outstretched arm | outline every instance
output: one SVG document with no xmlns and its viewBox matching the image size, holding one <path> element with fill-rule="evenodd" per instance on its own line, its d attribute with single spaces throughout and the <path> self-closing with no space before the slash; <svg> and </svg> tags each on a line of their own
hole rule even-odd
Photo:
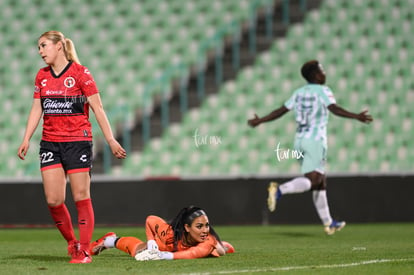
<svg viewBox="0 0 414 275">
<path fill-rule="evenodd" d="M 350 112 L 341 107 L 336 104 L 332 104 L 328 106 L 329 111 L 338 116 L 355 119 L 359 120 L 361 122 L 365 123 L 369 123 L 373 121 L 373 119 L 371 115 L 367 114 L 369 112 L 366 110 L 358 114 L 356 113 Z"/>
<path fill-rule="evenodd" d="M 279 108 L 273 111 L 269 114 L 261 118 L 259 118 L 255 113 L 255 117 L 252 119 L 248 120 L 248 125 L 252 126 L 250 127 L 255 127 L 260 124 L 264 122 L 272 121 L 279 118 L 289 111 L 289 109 L 287 109 L 284 105 Z"/>
</svg>

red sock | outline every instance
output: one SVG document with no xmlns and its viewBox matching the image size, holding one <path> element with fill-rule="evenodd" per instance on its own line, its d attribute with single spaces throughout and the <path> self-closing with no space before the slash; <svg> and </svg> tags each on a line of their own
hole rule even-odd
<svg viewBox="0 0 414 275">
<path fill-rule="evenodd" d="M 66 240 L 68 242 L 76 240 L 76 238 L 74 234 L 74 231 L 70 214 L 65 204 L 63 202 L 63 204 L 56 206 L 49 206 L 49 209 L 52 217 L 56 225 L 56 226 Z"/>
<path fill-rule="evenodd" d="M 89 245 L 91 241 L 94 229 L 94 213 L 92 203 L 90 198 L 83 200 L 75 202 L 78 213 L 78 223 L 79 229 L 80 245 L 80 249 L 83 250 L 89 251 Z"/>
</svg>

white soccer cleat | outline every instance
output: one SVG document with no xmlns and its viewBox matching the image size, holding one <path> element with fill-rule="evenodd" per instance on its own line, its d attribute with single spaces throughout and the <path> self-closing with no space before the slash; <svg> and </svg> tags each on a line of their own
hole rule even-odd
<svg viewBox="0 0 414 275">
<path fill-rule="evenodd" d="M 336 231 L 340 231 L 341 229 L 345 227 L 346 223 L 345 221 L 339 221 L 333 220 L 331 224 L 327 226 L 325 226 L 324 230 L 327 235 L 333 235 Z"/>
<path fill-rule="evenodd" d="M 157 250 L 150 250 L 146 249 L 139 252 L 135 255 L 135 259 L 138 261 L 143 261 L 156 260 L 160 260 L 162 259 L 159 254 L 159 251 Z"/>
</svg>

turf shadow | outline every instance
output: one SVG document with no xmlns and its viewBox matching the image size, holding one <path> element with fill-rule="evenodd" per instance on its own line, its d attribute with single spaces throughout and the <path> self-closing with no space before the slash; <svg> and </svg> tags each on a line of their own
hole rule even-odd
<svg viewBox="0 0 414 275">
<path fill-rule="evenodd" d="M 292 237 L 296 238 L 299 237 L 309 237 L 314 236 L 314 234 L 303 232 L 291 232 L 285 231 L 287 232 L 279 232 L 276 234 L 281 235 L 288 237 Z"/>
<path fill-rule="evenodd" d="M 70 259 L 66 256 L 60 256 L 42 255 L 17 255 L 15 256 L 7 258 L 10 260 L 30 260 L 44 262 L 63 261 Z"/>
</svg>

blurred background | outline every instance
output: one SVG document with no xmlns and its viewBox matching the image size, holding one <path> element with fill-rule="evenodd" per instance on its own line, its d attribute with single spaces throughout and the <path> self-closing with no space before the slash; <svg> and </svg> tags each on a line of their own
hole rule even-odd
<svg viewBox="0 0 414 275">
<path fill-rule="evenodd" d="M 37 150 L 41 133 L 39 124 L 27 161 L 20 161 L 15 155 L 23 135 L 32 99 L 34 78 L 39 68 L 45 66 L 37 52 L 37 38 L 47 30 L 59 30 L 74 41 L 82 64 L 88 67 L 94 76 L 113 128 L 130 155 L 123 163 L 113 160 L 102 140 L 102 136 L 93 115 L 95 139 L 95 173 L 116 176 L 226 175 L 298 173 L 298 166 L 295 160 L 278 161 L 275 150 L 278 144 L 285 149 L 292 148 L 295 126 L 292 113 L 278 121 L 252 129 L 247 126 L 247 120 L 257 113 L 260 117 L 279 107 L 303 81 L 298 70 L 306 60 L 317 59 L 324 65 L 327 73 L 327 85 L 331 87 L 339 104 L 355 112 L 368 109 L 376 120 L 369 126 L 331 116 L 329 126 L 329 171 L 340 173 L 396 173 L 412 171 L 414 160 L 411 135 L 414 113 L 410 107 L 414 101 L 414 80 L 410 76 L 414 71 L 414 53 L 411 49 L 412 41 L 414 1 L 406 0 L 324 0 L 279 1 L 275 0 L 183 0 L 163 1 L 135 0 L 115 1 L 5 0 L 0 3 L 1 40 L 0 89 L 1 93 L 0 150 L 3 159 L 0 171 L 0 177 L 39 177 Z"/>
<path fill-rule="evenodd" d="M 247 120 L 257 114 L 262 116 L 281 106 L 294 90 L 305 83 L 300 74 L 300 67 L 306 60 L 319 59 L 327 73 L 327 84 L 333 91 L 339 105 L 356 112 L 368 109 L 375 119 L 371 126 L 331 115 L 328 127 L 328 175 L 345 176 L 375 175 L 382 176 L 411 174 L 414 168 L 413 131 L 414 77 L 413 24 L 414 0 L 158 0 L 71 0 L 2 0 L 0 4 L 0 97 L 0 153 L 3 159 L 0 168 L 0 178 L 6 182 L 37 182 L 40 178 L 38 155 L 41 125 L 32 139 L 31 148 L 25 161 L 18 160 L 16 153 L 23 135 L 32 100 L 35 74 L 44 64 L 37 52 L 37 38 L 47 30 L 59 30 L 74 41 L 81 63 L 89 68 L 97 83 L 107 113 L 117 137 L 129 153 L 125 161 L 113 159 L 91 112 L 95 138 L 94 143 L 95 158 L 93 172 L 96 178 L 114 182 L 118 179 L 191 178 L 224 179 L 278 177 L 300 174 L 299 165 L 293 157 L 282 160 L 277 159 L 275 149 L 292 150 L 296 124 L 291 113 L 279 120 L 253 129 L 247 126 Z"/>
</svg>

